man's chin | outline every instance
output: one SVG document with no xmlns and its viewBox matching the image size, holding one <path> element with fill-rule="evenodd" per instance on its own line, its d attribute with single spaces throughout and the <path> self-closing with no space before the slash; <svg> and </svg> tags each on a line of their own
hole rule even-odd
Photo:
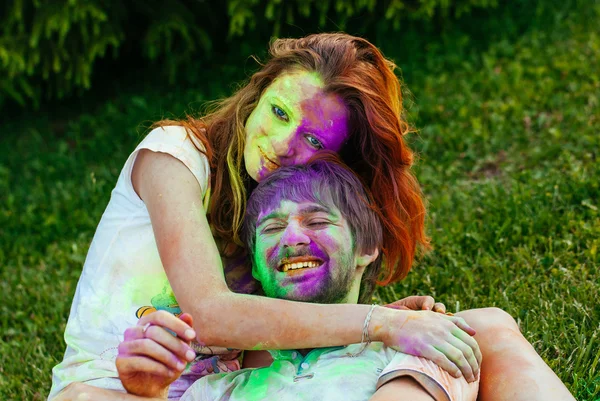
<svg viewBox="0 0 600 401">
<path fill-rule="evenodd" d="M 346 303 L 348 292 L 338 292 L 336 293 L 328 293 L 306 294 L 293 294 L 289 293 L 284 295 L 279 294 L 271 298 L 277 298 L 291 301 L 300 302 L 312 303 L 327 304 L 331 304 Z M 270 298 L 272 296 L 266 295 Z"/>
<path fill-rule="evenodd" d="M 279 291 L 275 293 L 266 291 L 265 296 L 269 298 L 273 298 L 291 301 L 313 303 L 319 303 L 319 294 L 301 294 L 289 292 Z"/>
</svg>

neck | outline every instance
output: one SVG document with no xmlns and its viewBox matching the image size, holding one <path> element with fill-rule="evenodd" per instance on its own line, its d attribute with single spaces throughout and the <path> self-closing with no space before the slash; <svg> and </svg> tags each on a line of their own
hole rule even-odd
<svg viewBox="0 0 600 401">
<path fill-rule="evenodd" d="M 360 287 L 362 275 L 362 270 L 354 280 L 351 288 L 347 295 L 341 303 L 348 304 L 357 304 L 359 296 L 360 291 Z M 303 356 L 305 356 L 311 351 L 316 348 L 306 348 L 296 350 Z"/>
<path fill-rule="evenodd" d="M 362 276 L 362 271 L 358 272 L 357 272 L 356 276 L 348 293 L 346 297 L 341 303 L 352 304 L 357 304 L 358 302 L 360 292 L 360 288 Z"/>
</svg>

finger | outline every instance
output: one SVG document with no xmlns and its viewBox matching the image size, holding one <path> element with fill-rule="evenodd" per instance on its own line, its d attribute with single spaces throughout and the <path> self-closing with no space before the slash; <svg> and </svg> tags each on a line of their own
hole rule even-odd
<svg viewBox="0 0 600 401">
<path fill-rule="evenodd" d="M 173 332 L 179 337 L 186 340 L 193 340 L 196 338 L 196 334 L 192 327 L 183 320 L 165 311 L 157 311 L 141 317 L 137 324 L 139 326 L 143 326 L 149 323 L 153 325 L 160 326 Z"/>
<path fill-rule="evenodd" d="M 180 371 L 173 371 L 163 364 L 156 361 L 150 358 L 141 356 L 129 356 L 131 357 L 124 358 L 118 357 L 116 360 L 116 365 L 117 369 L 121 375 L 132 373 L 143 373 L 166 377 L 173 377 Z"/>
<path fill-rule="evenodd" d="M 134 326 L 126 329 L 124 333 L 124 341 L 131 341 L 136 339 L 140 339 L 144 338 L 144 326 Z"/>
<path fill-rule="evenodd" d="M 474 374 L 470 364 L 469 364 L 462 351 L 458 348 L 454 346 L 449 342 L 447 342 L 440 346 L 435 346 L 434 348 L 441 352 L 460 370 L 462 374 L 468 381 L 472 381 Z"/>
<path fill-rule="evenodd" d="M 184 361 L 180 359 L 174 354 L 152 339 L 147 338 L 126 342 L 119 344 L 118 350 L 120 355 L 131 357 L 143 357 L 150 358 L 158 362 L 163 364 L 168 368 L 180 371 L 184 369 L 186 365 Z"/>
<path fill-rule="evenodd" d="M 479 364 L 474 354 L 473 349 L 460 338 L 458 336 L 452 335 L 449 339 L 449 343 L 461 351 L 463 355 L 470 367 L 471 374 L 465 374 L 465 377 L 468 382 L 472 382 L 476 379 L 479 368 Z M 455 330 L 458 332 L 464 334 L 459 334 L 466 338 L 471 338 L 465 333 L 459 330 Z"/>
<path fill-rule="evenodd" d="M 475 329 L 470 326 L 463 318 L 454 316 L 445 316 L 449 319 L 457 326 L 463 330 L 468 334 L 472 336 L 474 336 L 476 333 Z"/>
<path fill-rule="evenodd" d="M 193 319 L 190 313 L 183 313 L 179 316 L 180 320 L 181 320 L 185 322 L 188 326 L 193 327 Z"/>
<path fill-rule="evenodd" d="M 453 330 L 452 334 L 470 347 L 476 360 L 477 364 L 476 375 L 479 370 L 481 365 L 482 359 L 482 354 L 479 346 L 476 340 L 465 332 L 461 330 Z"/>
<path fill-rule="evenodd" d="M 430 296 L 420 296 L 414 301 L 417 301 L 421 306 L 420 310 L 432 310 L 434 306 L 435 302 L 434 298 Z"/>
<path fill-rule="evenodd" d="M 435 312 L 442 313 L 446 313 L 446 308 L 444 304 L 439 302 L 438 302 L 436 303 L 435 303 L 432 310 Z"/>
<path fill-rule="evenodd" d="M 434 347 L 429 347 L 422 351 L 422 355 L 433 362 L 441 368 L 446 371 L 451 375 L 456 378 L 461 378 L 462 374 L 461 370 L 442 352 L 438 348 Z"/>
<path fill-rule="evenodd" d="M 406 305 L 392 304 L 387 304 L 389 305 L 384 305 L 385 307 L 396 310 L 409 310 L 411 309 L 405 306 Z"/>
<path fill-rule="evenodd" d="M 190 342 L 182 340 L 178 337 L 175 337 L 168 332 L 163 328 L 159 326 L 150 326 L 145 333 L 145 338 L 155 341 L 167 350 L 175 355 L 180 359 L 190 362 L 194 360 L 196 356 L 196 354 L 190 346 Z"/>
</svg>

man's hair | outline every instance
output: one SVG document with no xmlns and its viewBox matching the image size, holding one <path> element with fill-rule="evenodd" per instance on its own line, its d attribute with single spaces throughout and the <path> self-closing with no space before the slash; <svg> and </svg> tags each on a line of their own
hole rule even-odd
<svg viewBox="0 0 600 401">
<path fill-rule="evenodd" d="M 346 220 L 349 225 L 353 241 L 353 250 L 359 252 L 370 252 L 376 249 L 380 250 L 379 257 L 365 268 L 360 286 L 359 303 L 370 303 L 375 289 L 377 279 L 381 271 L 382 257 L 381 247 L 383 239 L 381 221 L 372 204 L 372 197 L 358 177 L 333 154 L 322 154 L 307 164 L 280 168 L 261 181 L 248 200 L 245 218 L 241 233 L 253 264 L 254 264 L 257 219 L 260 213 L 278 207 L 282 199 L 294 202 L 314 202 L 326 207 L 335 206 Z"/>
</svg>

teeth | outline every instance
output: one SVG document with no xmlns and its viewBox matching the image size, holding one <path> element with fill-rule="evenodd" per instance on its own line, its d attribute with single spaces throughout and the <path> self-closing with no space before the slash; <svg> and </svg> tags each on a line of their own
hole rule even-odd
<svg viewBox="0 0 600 401">
<path fill-rule="evenodd" d="M 287 264 L 284 264 L 282 269 L 284 273 L 290 270 L 305 268 L 313 268 L 318 266 L 318 263 L 314 261 L 311 261 L 307 262 L 303 262 Z"/>
</svg>

